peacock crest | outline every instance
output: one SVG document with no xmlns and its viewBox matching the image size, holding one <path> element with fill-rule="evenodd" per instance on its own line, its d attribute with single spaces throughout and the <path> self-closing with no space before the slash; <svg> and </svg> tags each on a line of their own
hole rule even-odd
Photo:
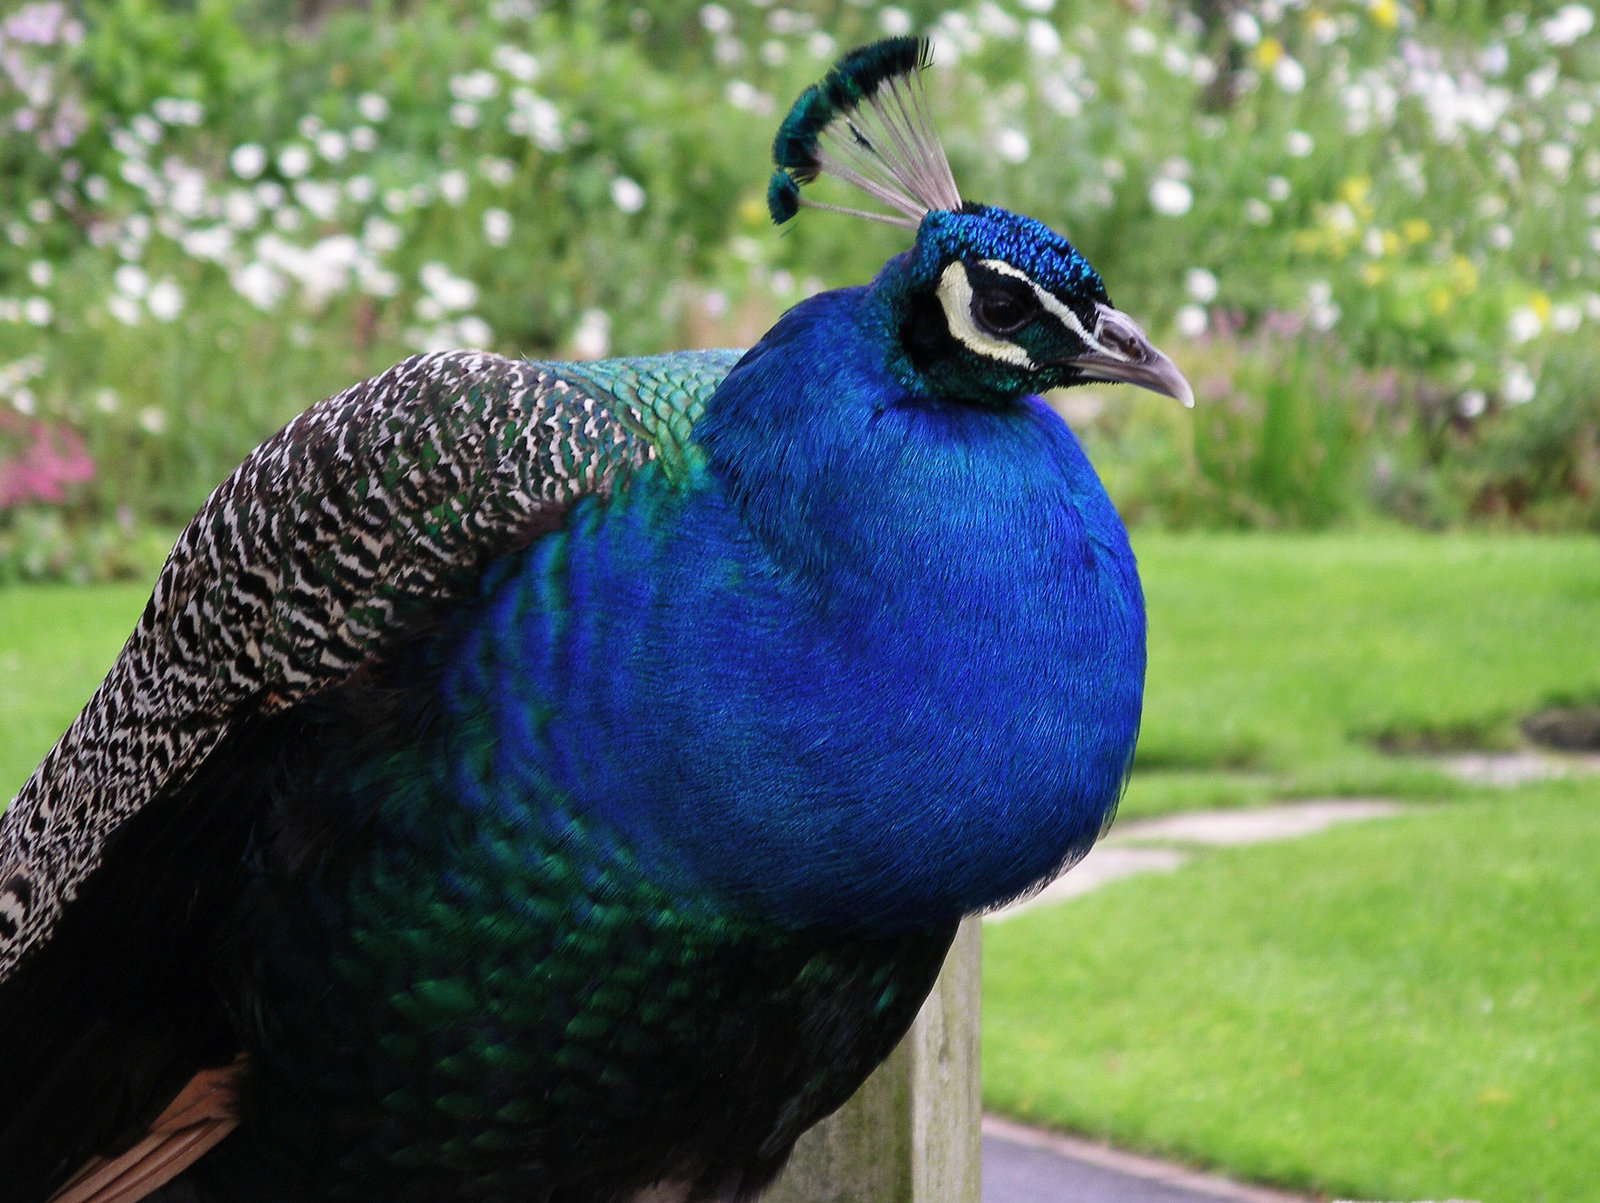
<svg viewBox="0 0 1600 1203">
<path fill-rule="evenodd" d="M 942 146 L 930 118 L 919 74 L 931 63 L 931 47 L 927 38 L 904 36 L 876 42 L 844 55 L 821 81 L 806 88 L 789 111 L 775 138 L 773 154 L 776 167 L 768 188 L 768 208 L 775 223 L 783 224 L 803 205 L 916 229 L 928 211 L 961 209 L 962 202 Z M 821 203 L 801 194 L 801 188 L 824 174 L 840 179 L 895 211 L 886 213 Z"/>
</svg>

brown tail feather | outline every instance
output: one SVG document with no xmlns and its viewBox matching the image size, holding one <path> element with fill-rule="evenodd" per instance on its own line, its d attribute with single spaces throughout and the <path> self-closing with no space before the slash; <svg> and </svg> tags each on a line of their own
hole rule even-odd
<svg viewBox="0 0 1600 1203">
<path fill-rule="evenodd" d="M 93 1158 L 49 1198 L 48 1203 L 135 1203 L 181 1173 L 229 1134 L 239 1124 L 236 1106 L 238 1084 L 246 1064 L 242 1055 L 228 1066 L 198 1072 L 152 1124 L 143 1139 L 119 1156 Z"/>
</svg>

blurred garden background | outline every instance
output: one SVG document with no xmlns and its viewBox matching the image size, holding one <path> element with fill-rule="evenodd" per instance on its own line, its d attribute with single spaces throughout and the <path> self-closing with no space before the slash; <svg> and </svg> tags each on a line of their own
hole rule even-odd
<svg viewBox="0 0 1600 1203">
<path fill-rule="evenodd" d="M 83 0 L 6 5 L 0 34 L 0 798 L 18 785 L 106 671 L 177 528 L 249 449 L 308 404 L 419 350 L 468 345 L 535 357 L 588 357 L 751 342 L 782 309 L 812 291 L 862 281 L 904 244 L 903 233 L 812 212 L 775 231 L 763 205 L 771 135 L 788 102 L 842 50 L 886 33 L 930 32 L 935 44 L 934 108 L 964 194 L 1034 215 L 1069 235 L 1195 384 L 1195 411 L 1131 390 L 1079 391 L 1059 399 L 1133 531 L 1152 608 L 1149 702 L 1127 815 L 1336 795 L 1401 799 L 1405 816 L 1273 848 L 1229 851 L 992 928 L 986 969 L 985 1098 L 1004 1112 L 1294 1187 L 1372 1199 L 1600 1200 L 1600 778 L 1585 776 L 1582 730 L 1600 699 L 1600 43 L 1591 6 L 1468 0 L 991 0 L 956 6 L 847 0 L 624 4 L 456 0 Z M 1529 733 L 1567 732 L 1510 787 L 1461 778 L 1451 757 L 1528 750 Z"/>
</svg>

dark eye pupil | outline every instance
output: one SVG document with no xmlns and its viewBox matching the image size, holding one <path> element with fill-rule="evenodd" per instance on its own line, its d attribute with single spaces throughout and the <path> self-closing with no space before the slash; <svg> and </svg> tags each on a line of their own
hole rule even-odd
<svg viewBox="0 0 1600 1203">
<path fill-rule="evenodd" d="M 974 297 L 973 312 L 979 323 L 991 332 L 1001 334 L 1014 332 L 1024 324 L 1030 315 L 1030 307 L 1019 297 L 1009 292 L 993 290 L 979 293 Z"/>
</svg>

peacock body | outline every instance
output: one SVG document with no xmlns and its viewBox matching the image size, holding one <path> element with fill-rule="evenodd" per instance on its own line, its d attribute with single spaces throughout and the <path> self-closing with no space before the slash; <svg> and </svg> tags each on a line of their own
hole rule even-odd
<svg viewBox="0 0 1600 1203">
<path fill-rule="evenodd" d="M 460 352 L 418 357 L 313 408 L 252 454 L 186 529 L 113 673 L 6 813 L 0 841 L 0 1200 L 223 1199 L 521 1199 L 568 1203 L 751 1199 L 777 1174 L 798 1135 L 845 1100 L 906 1031 L 962 918 L 1037 885 L 1085 850 L 1110 818 L 1137 736 L 1144 667 L 1143 601 L 1124 529 L 1072 434 L 1032 393 L 1083 379 L 1123 379 L 1187 398 L 1181 376 L 1107 300 L 1098 276 L 1066 241 L 1031 219 L 959 201 L 912 87 L 927 47 L 903 38 L 853 53 L 797 104 L 779 137 L 771 203 L 782 221 L 819 170 L 860 185 L 918 232 L 871 284 L 805 300 L 751 349 L 564 365 Z"/>
</svg>

